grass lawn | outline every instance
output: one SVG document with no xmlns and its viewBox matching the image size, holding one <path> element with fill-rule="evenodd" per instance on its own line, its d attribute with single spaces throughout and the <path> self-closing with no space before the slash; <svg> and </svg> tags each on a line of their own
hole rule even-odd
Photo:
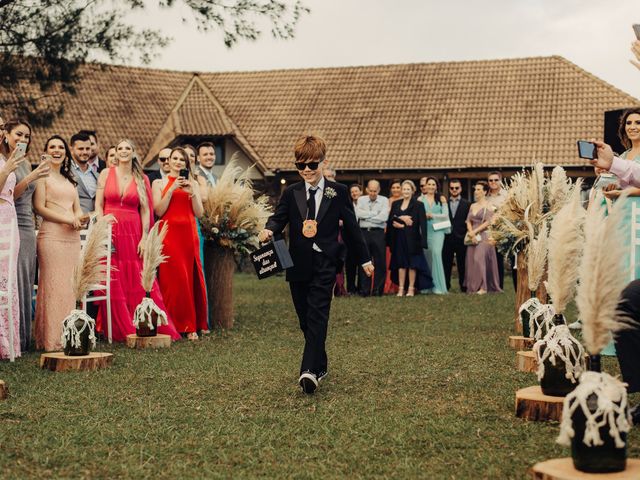
<svg viewBox="0 0 640 480">
<path fill-rule="evenodd" d="M 514 417 L 514 391 L 536 383 L 535 375 L 515 371 L 514 352 L 507 347 L 507 338 L 512 332 L 513 292 L 488 296 L 420 296 L 413 298 L 338 298 L 333 302 L 328 345 L 330 374 L 315 396 L 303 396 L 296 384 L 302 340 L 284 278 L 259 281 L 241 273 L 235 277 L 236 326 L 233 331 L 214 334 L 195 344 L 183 341 L 164 351 L 133 351 L 119 346 L 98 345 L 98 350 L 115 352 L 113 367 L 98 372 L 54 373 L 37 369 L 38 354 L 28 354 L 13 364 L 0 362 L 0 377 L 9 384 L 11 399 L 0 403 L 0 478 L 391 478 L 496 479 L 525 478 L 525 470 L 537 461 L 569 455 L 568 450 L 555 444 L 558 424 L 528 423 Z M 640 457 L 640 437 L 635 430 L 630 436 L 630 456 Z M 606 359 L 604 367 L 608 372 L 618 371 L 615 360 Z"/>
</svg>

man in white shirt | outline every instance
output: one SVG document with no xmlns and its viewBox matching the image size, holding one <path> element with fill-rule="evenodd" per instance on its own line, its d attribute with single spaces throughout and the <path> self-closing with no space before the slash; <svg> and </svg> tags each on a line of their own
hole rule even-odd
<svg viewBox="0 0 640 480">
<path fill-rule="evenodd" d="M 213 172 L 213 168 L 216 158 L 215 147 L 213 143 L 209 142 L 203 142 L 197 148 L 197 159 L 199 166 L 199 170 L 209 186 L 214 186 L 217 182 L 217 178 Z"/>
<path fill-rule="evenodd" d="M 384 292 L 384 285 L 386 277 L 386 252 L 385 229 L 389 213 L 389 203 L 387 198 L 379 194 L 381 186 L 377 180 L 369 180 L 366 190 L 367 194 L 357 199 L 356 213 L 362 233 L 372 259 L 375 270 L 373 280 L 365 275 L 361 268 L 359 272 L 360 296 L 382 296 Z"/>
</svg>

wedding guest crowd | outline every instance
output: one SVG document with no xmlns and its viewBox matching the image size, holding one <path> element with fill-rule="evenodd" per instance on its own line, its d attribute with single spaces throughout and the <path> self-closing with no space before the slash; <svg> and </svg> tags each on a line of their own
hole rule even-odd
<svg viewBox="0 0 640 480">
<path fill-rule="evenodd" d="M 61 135 L 53 135 L 44 143 L 37 165 L 32 166 L 26 159 L 31 149 L 32 128 L 25 120 L 15 119 L 4 122 L 0 118 L 0 226 L 10 227 L 14 247 L 10 256 L 0 256 L 0 288 L 4 291 L 11 287 L 11 319 L 6 309 L 0 310 L 0 358 L 10 357 L 9 322 L 13 323 L 14 336 L 13 351 L 16 358 L 33 346 L 48 351 L 61 350 L 62 321 L 76 305 L 70 280 L 80 252 L 80 230 L 90 227 L 90 218 L 110 214 L 116 217 L 112 227 L 111 277 L 109 305 L 113 340 L 120 342 L 135 331 L 132 321 L 134 310 L 146 294 L 140 280 L 145 241 L 156 216 L 170 225 L 163 249 L 173 260 L 160 268 L 159 280 L 149 293 L 157 305 L 168 313 L 168 325 L 159 327 L 159 332 L 170 335 L 174 341 L 183 335 L 192 340 L 209 331 L 206 293 L 197 220 L 202 214 L 207 189 L 218 181 L 212 170 L 215 160 L 215 146 L 209 142 L 194 147 L 161 149 L 158 156 L 160 166 L 152 185 L 143 170 L 133 142 L 125 139 L 105 150 L 105 160 L 101 159 L 97 132 L 90 130 L 79 131 L 69 138 L 69 144 Z M 94 307 L 98 333 L 107 336 L 107 301 L 100 301 Z M 36 237 L 36 215 L 41 219 Z M 3 237 L 3 253 L 9 244 Z M 189 294 L 194 302 L 184 302 Z M 38 289 L 33 303 L 35 284 Z"/>
</svg>

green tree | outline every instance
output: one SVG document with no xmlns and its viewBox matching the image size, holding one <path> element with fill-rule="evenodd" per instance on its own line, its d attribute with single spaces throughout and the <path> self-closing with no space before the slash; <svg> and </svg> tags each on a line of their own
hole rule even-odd
<svg viewBox="0 0 640 480">
<path fill-rule="evenodd" d="M 74 94 L 76 86 L 81 79 L 81 65 L 87 62 L 127 62 L 136 60 L 147 63 L 171 40 L 157 30 L 142 28 L 127 21 L 129 11 L 144 9 L 152 3 L 164 8 L 187 6 L 192 18 L 183 21 L 194 23 L 200 31 L 220 31 L 226 46 L 230 48 L 240 40 L 256 40 L 263 30 L 269 29 L 273 37 L 285 39 L 293 37 L 295 28 L 301 16 L 310 10 L 299 0 L 21 0 L 0 0 L 0 112 L 24 117 L 36 125 L 48 125 L 65 111 L 61 93 Z"/>
</svg>

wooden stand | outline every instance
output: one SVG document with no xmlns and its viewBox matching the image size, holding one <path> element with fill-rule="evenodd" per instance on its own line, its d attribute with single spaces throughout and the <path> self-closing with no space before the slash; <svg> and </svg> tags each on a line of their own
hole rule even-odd
<svg viewBox="0 0 640 480">
<path fill-rule="evenodd" d="M 587 473 L 574 469 L 572 458 L 561 458 L 538 463 L 529 470 L 530 477 L 535 480 L 636 480 L 640 478 L 640 460 L 636 459 L 627 459 L 627 466 L 624 471 L 615 473 Z"/>
<path fill-rule="evenodd" d="M 40 368 L 47 369 L 55 372 L 70 371 L 91 371 L 109 367 L 113 361 L 113 354 L 102 352 L 92 352 L 85 356 L 65 356 L 63 352 L 43 353 L 40 358 Z"/>
<path fill-rule="evenodd" d="M 515 409 L 517 417 L 533 421 L 560 421 L 563 409 L 564 397 L 560 397 L 548 396 L 543 394 L 540 386 L 537 385 L 518 390 L 516 393 Z"/>
<path fill-rule="evenodd" d="M 126 343 L 127 347 L 132 348 L 140 349 L 153 348 L 166 348 L 171 346 L 171 336 L 164 334 L 157 334 L 156 336 L 146 337 L 140 337 L 134 334 L 126 336 Z"/>
<path fill-rule="evenodd" d="M 532 351 L 518 351 L 516 354 L 516 365 L 518 370 L 524 372 L 530 372 L 535 373 L 538 367 L 534 352 Z"/>
<path fill-rule="evenodd" d="M 521 336 L 509 336 L 509 346 L 515 350 L 520 351 L 531 350 L 535 341 L 535 339 L 527 337 Z"/>
<path fill-rule="evenodd" d="M 5 383 L 4 381 L 0 380 L 0 400 L 4 400 L 8 398 L 8 388 Z"/>
<path fill-rule="evenodd" d="M 520 306 L 527 300 L 530 298 L 530 291 L 528 285 L 528 269 L 527 258 L 523 252 L 519 252 L 517 255 L 517 279 L 515 309 L 515 328 L 517 333 L 522 333 L 522 325 L 520 324 L 519 311 Z M 546 277 L 546 271 L 536 293 L 537 298 L 544 304 L 547 303 L 547 293 L 544 284 L 544 280 Z"/>
</svg>

